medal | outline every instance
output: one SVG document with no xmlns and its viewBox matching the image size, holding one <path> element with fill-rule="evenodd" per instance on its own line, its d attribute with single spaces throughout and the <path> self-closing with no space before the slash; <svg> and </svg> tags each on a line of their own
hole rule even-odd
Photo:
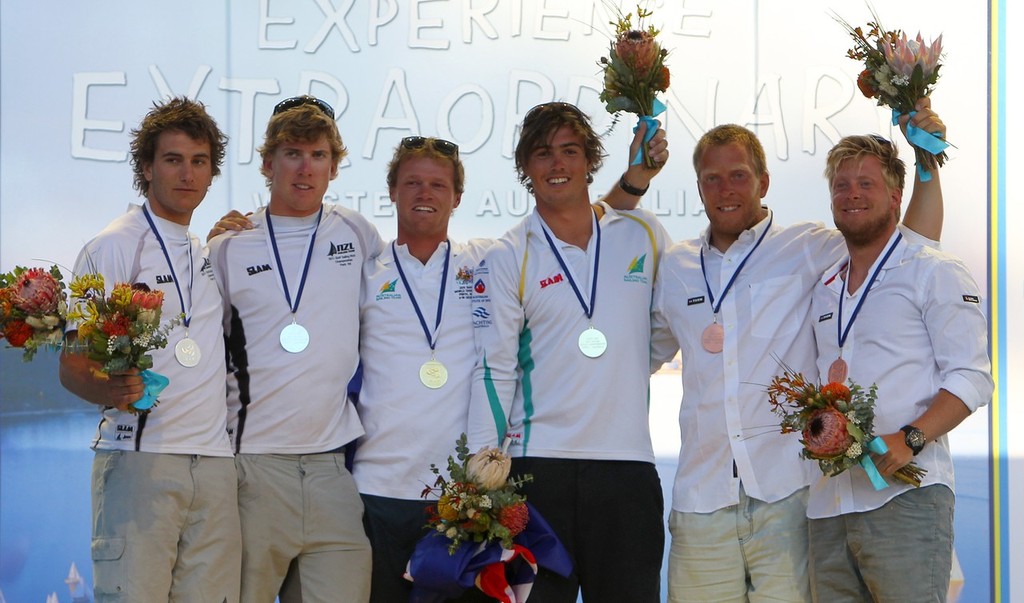
<svg viewBox="0 0 1024 603">
<path fill-rule="evenodd" d="M 282 329 L 279 338 L 281 346 L 288 352 L 293 353 L 299 353 L 305 350 L 309 343 L 309 333 L 304 327 L 296 323 L 292 323 Z"/>
<path fill-rule="evenodd" d="M 838 358 L 831 363 L 828 372 L 828 379 L 830 383 L 845 383 L 848 376 L 848 366 L 845 360 Z"/>
<path fill-rule="evenodd" d="M 201 351 L 197 343 L 186 334 L 186 337 L 182 339 L 175 344 L 174 351 L 175 358 L 183 367 L 192 368 L 198 365 L 201 359 Z"/>
<path fill-rule="evenodd" d="M 185 329 L 185 337 L 176 343 L 174 349 L 174 355 L 179 364 L 186 368 L 192 368 L 198 365 L 202 357 L 201 350 L 196 342 L 189 337 L 188 330 L 192 316 L 192 291 L 194 275 L 194 269 L 191 240 L 187 238 L 188 248 L 189 272 L 189 285 L 187 290 L 189 294 L 188 306 L 186 306 L 184 295 L 173 263 L 157 224 L 150 215 L 147 207 L 143 204 L 142 211 L 151 229 L 159 244 L 169 268 L 182 310 L 183 315 L 182 324 Z"/>
<path fill-rule="evenodd" d="M 753 246 L 738 265 L 723 289 L 716 303 L 714 294 L 712 293 L 706 270 L 703 244 L 700 251 L 700 264 L 713 315 L 713 323 L 704 329 L 701 335 L 701 345 L 708 353 L 715 354 L 721 353 L 724 348 L 724 327 L 718 323 L 718 315 L 723 302 L 746 263 L 765 238 L 771 227 L 774 218 L 772 213 L 764 230 Z"/>
<path fill-rule="evenodd" d="M 837 325 L 837 335 L 839 351 L 839 357 L 831 363 L 828 372 L 828 378 L 830 382 L 844 383 L 847 379 L 849 370 L 847 362 L 842 358 L 842 353 L 845 342 L 856 319 L 878 276 L 902 238 L 902 233 L 897 232 L 896 237 L 872 273 L 862 294 L 852 312 L 848 323 L 844 330 L 843 323 L 843 300 L 848 289 L 845 280 L 839 295 Z M 849 263 L 845 269 L 849 270 Z"/>
<path fill-rule="evenodd" d="M 309 332 L 301 325 L 296 322 L 296 315 L 307 278 L 317 231 L 323 214 L 322 203 L 317 216 L 316 222 L 308 239 L 304 262 L 300 274 L 298 288 L 293 302 L 277 244 L 272 223 L 271 215 L 268 208 L 265 215 L 267 228 L 266 233 L 269 246 L 274 256 L 281 285 L 292 316 L 292 323 L 284 327 L 281 331 L 279 337 L 280 344 L 287 352 L 295 354 L 302 352 L 307 348 L 310 340 Z"/>
<path fill-rule="evenodd" d="M 406 277 L 399 258 L 395 242 L 391 244 L 392 252 L 397 270 L 418 318 L 422 329 L 432 353 L 431 359 L 422 365 L 419 372 L 419 377 L 422 384 L 431 389 L 437 389 L 441 387 L 447 382 L 448 374 L 446 367 L 434 357 L 433 353 L 436 347 L 439 327 L 442 320 L 445 294 L 451 254 L 451 246 L 450 241 L 446 240 L 446 253 L 443 268 L 434 327 L 432 333 L 429 329 L 414 292 Z"/>
<path fill-rule="evenodd" d="M 597 358 L 604 354 L 608 346 L 606 337 L 601 331 L 591 326 L 580 334 L 578 341 L 578 347 L 583 354 L 590 358 Z"/>
<path fill-rule="evenodd" d="M 708 352 L 712 354 L 717 354 L 722 352 L 724 348 L 724 328 L 719 323 L 714 322 L 703 330 L 701 337 L 701 343 L 703 348 Z"/>
<path fill-rule="evenodd" d="M 437 389 L 442 387 L 447 382 L 448 374 L 446 367 L 440 362 L 434 359 L 431 359 L 423 364 L 419 371 L 419 377 L 422 384 L 431 389 Z"/>
<path fill-rule="evenodd" d="M 591 266 L 591 287 L 589 300 L 585 299 L 577 283 L 572 270 L 563 257 L 542 219 L 541 226 L 550 249 L 555 256 L 583 310 L 587 319 L 591 321 L 596 305 L 597 284 L 600 262 L 601 238 L 601 230 L 599 221 L 594 213 L 593 218 L 593 226 L 596 238 L 595 251 Z M 606 337 L 601 331 L 595 328 L 591 322 L 590 326 L 579 335 L 577 343 L 579 350 L 586 356 L 590 358 L 597 358 L 604 354 L 608 346 Z"/>
</svg>

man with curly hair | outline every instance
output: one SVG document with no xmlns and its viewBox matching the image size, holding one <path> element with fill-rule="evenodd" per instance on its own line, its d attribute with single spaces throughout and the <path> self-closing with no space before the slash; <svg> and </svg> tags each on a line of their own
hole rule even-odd
<svg viewBox="0 0 1024 603">
<path fill-rule="evenodd" d="M 197 600 L 239 602 L 240 536 L 235 468 L 227 432 L 221 298 L 199 239 L 187 231 L 192 214 L 204 198 L 224 159 L 226 138 L 201 104 L 188 98 L 175 98 L 156 104 L 132 133 L 131 154 L 135 187 L 146 200 L 112 222 L 83 248 L 75 265 L 75 274 L 100 273 L 109 288 L 118 283 L 140 283 L 164 293 L 163 317 L 184 316 L 182 323 L 168 333 L 168 348 L 151 351 L 154 371 L 169 378 L 169 384 L 159 395 L 160 405 L 147 412 L 136 407 L 146 386 L 137 370 L 103 376 L 100 364 L 75 348 L 75 325 L 69 325 L 68 344 L 60 362 L 60 381 L 69 391 L 100 408 L 102 415 L 92 446 L 96 453 L 92 471 L 93 531 L 92 550 L 96 601 L 160 602 Z"/>
</svg>

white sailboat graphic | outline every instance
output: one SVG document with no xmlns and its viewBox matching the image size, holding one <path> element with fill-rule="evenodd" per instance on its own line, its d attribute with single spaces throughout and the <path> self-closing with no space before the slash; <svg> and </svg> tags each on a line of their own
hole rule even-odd
<svg viewBox="0 0 1024 603">
<path fill-rule="evenodd" d="M 70 568 L 68 576 L 64 581 L 68 586 L 72 603 L 90 603 L 91 599 L 88 594 L 88 590 L 82 577 L 77 569 L 76 563 L 72 562 Z M 56 596 L 54 593 L 52 602 L 48 599 L 47 603 L 57 603 Z"/>
</svg>

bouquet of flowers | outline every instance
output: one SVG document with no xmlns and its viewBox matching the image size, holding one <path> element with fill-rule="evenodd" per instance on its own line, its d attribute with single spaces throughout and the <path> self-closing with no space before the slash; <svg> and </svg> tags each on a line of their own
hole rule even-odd
<svg viewBox="0 0 1024 603">
<path fill-rule="evenodd" d="M 511 548 L 513 538 L 524 530 L 529 520 L 529 513 L 524 496 L 516 491 L 521 485 L 532 480 L 531 475 L 509 478 L 511 460 L 502 448 L 483 448 L 474 455 L 469 454 L 466 435 L 462 434 L 456 441 L 457 458 L 448 457 L 448 479 L 443 476 L 439 467 L 432 463 L 430 469 L 437 477 L 435 484 L 424 489 L 421 497 L 438 496 L 438 502 L 431 507 L 428 526 L 449 539 L 448 553 L 453 556 L 463 542 L 487 543 L 499 539 L 505 548 Z"/>
<path fill-rule="evenodd" d="M 863 62 L 864 68 L 857 78 L 858 87 L 867 98 L 878 98 L 878 105 L 891 107 L 893 113 L 893 125 L 897 125 L 899 116 L 913 113 L 918 99 L 930 95 L 938 79 L 942 52 L 942 35 L 927 45 L 919 32 L 916 39 L 910 39 L 900 30 L 888 31 L 881 26 L 878 17 L 873 14 L 866 33 L 861 27 L 854 27 L 840 17 L 835 18 L 848 32 L 854 41 L 854 46 L 846 52 L 849 58 Z M 930 170 L 942 165 L 947 157 L 944 151 L 948 144 L 942 139 L 908 125 L 908 140 L 914 145 L 916 161 L 923 181 L 930 179 L 930 174 L 920 169 Z"/>
<path fill-rule="evenodd" d="M 26 268 L 18 266 L 12 272 L 0 274 L 0 339 L 6 339 L 11 347 L 23 348 L 23 360 L 30 361 L 40 347 L 57 348 L 61 344 L 67 311 L 67 299 L 64 290 L 63 277 L 57 266 L 52 266 L 48 271 L 41 268 Z"/>
<path fill-rule="evenodd" d="M 77 322 L 78 342 L 89 358 L 103 364 L 101 370 L 94 373 L 102 379 L 112 372 L 123 372 L 134 368 L 141 369 L 146 395 L 132 406 L 132 412 L 147 413 L 156 403 L 156 397 L 168 383 L 167 378 L 151 371 L 154 362 L 148 352 L 167 346 L 167 334 L 181 321 L 179 316 L 161 327 L 160 323 L 163 300 L 163 291 L 151 291 L 147 285 L 140 283 L 135 284 L 117 283 L 108 297 L 105 292 L 105 284 L 102 275 L 88 274 L 73 278 L 70 284 L 73 307 L 67 316 L 68 320 Z"/>
<path fill-rule="evenodd" d="M 648 126 L 646 142 L 653 136 L 658 126 L 653 118 L 664 110 L 664 106 L 656 98 L 656 93 L 667 90 L 670 80 L 670 72 L 664 61 L 668 53 L 655 38 L 661 32 L 652 25 L 643 26 L 643 21 L 652 15 L 653 11 L 644 9 L 637 5 L 637 29 L 633 28 L 631 12 L 610 23 L 615 26 L 615 36 L 610 44 L 609 55 L 598 60 L 604 74 L 604 87 L 600 94 L 600 100 L 605 103 L 608 112 L 614 114 L 625 111 L 637 114 Z M 653 161 L 649 156 L 646 144 L 640 149 L 645 167 L 654 167 Z M 638 164 L 640 157 L 632 162 Z"/>
<path fill-rule="evenodd" d="M 883 489 L 887 485 L 874 466 L 870 453 L 884 454 L 887 450 L 883 441 L 873 435 L 874 408 L 877 387 L 873 384 L 867 391 L 853 383 L 851 387 L 835 382 L 820 386 L 808 382 L 801 374 L 786 367 L 783 374 L 775 377 L 767 388 L 773 413 L 781 417 L 781 433 L 800 432 L 804 438 L 800 440 L 804 447 L 801 453 L 803 458 L 816 460 L 824 475 L 835 476 L 858 464 L 864 467 L 876 489 Z M 925 470 L 911 462 L 895 472 L 894 478 L 919 488 Z"/>
</svg>

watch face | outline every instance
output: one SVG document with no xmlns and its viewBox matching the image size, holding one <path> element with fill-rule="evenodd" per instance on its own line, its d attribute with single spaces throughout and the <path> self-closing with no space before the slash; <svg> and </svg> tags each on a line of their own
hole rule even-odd
<svg viewBox="0 0 1024 603">
<path fill-rule="evenodd" d="M 923 432 L 919 429 L 915 428 L 907 429 L 905 440 L 907 445 L 913 450 L 915 454 L 921 450 L 926 443 L 926 438 Z"/>
</svg>

